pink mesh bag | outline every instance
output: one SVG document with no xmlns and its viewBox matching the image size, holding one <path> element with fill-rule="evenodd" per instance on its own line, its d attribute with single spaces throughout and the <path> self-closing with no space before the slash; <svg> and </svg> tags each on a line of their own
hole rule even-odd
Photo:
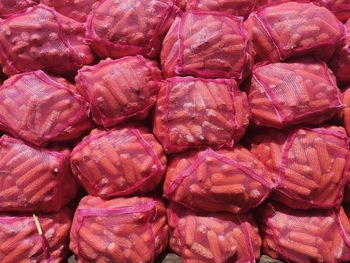
<svg viewBox="0 0 350 263">
<path fill-rule="evenodd" d="M 146 197 L 118 198 L 113 200 L 105 201 L 97 197 L 87 196 L 82 199 L 75 213 L 70 238 L 70 248 L 77 257 L 79 262 L 116 262 L 120 263 L 135 262 L 142 262 L 149 263 L 153 262 L 160 253 L 167 247 L 169 235 L 166 219 L 166 210 L 163 204 L 157 199 Z"/>
<path fill-rule="evenodd" d="M 256 136 L 253 140 L 252 149 L 252 153 L 274 173 L 277 181 L 277 186 L 272 194 L 272 198 L 290 207 L 298 209 L 320 208 L 325 209 L 329 209 L 339 205 L 343 198 L 343 193 L 347 178 L 347 172 L 349 168 L 349 142 L 344 129 L 340 127 L 331 126 L 320 128 L 302 128 L 294 129 L 282 132 L 275 130 L 271 130 L 267 133 Z"/>
<path fill-rule="evenodd" d="M 89 194 L 106 198 L 131 195 L 149 192 L 158 186 L 166 170 L 166 159 L 162 147 L 148 130 L 144 128 L 138 128 L 129 126 L 108 131 L 95 130 L 73 149 L 71 157 L 71 166 L 73 172 Z"/>
<path fill-rule="evenodd" d="M 219 212 L 224 211 L 234 213 L 241 213 L 257 206 L 268 196 L 273 185 L 271 181 L 268 177 L 269 173 L 261 163 L 247 150 L 239 145 L 231 149 L 222 149 L 214 152 L 210 147 L 204 151 L 188 152 L 175 156 L 171 161 L 168 167 L 165 182 L 163 188 L 164 196 L 170 200 L 179 203 L 196 210 L 212 212 Z"/>
<path fill-rule="evenodd" d="M 167 212 L 168 218 L 168 223 L 171 230 L 170 248 L 182 257 L 185 262 L 217 263 L 222 262 L 251 263 L 255 262 L 260 256 L 261 239 L 259 235 L 258 229 L 251 215 L 247 214 L 234 215 L 227 213 L 196 213 L 190 210 L 172 203 L 168 208 Z"/>
<path fill-rule="evenodd" d="M 317 6 L 311 3 L 305 3 L 290 2 L 279 4 L 273 4 L 251 14 L 245 24 L 258 59 L 262 60 L 277 61 L 286 59 L 290 57 L 305 55 L 309 54 L 326 61 L 330 58 L 335 50 L 342 45 L 345 38 L 345 32 L 343 24 L 326 8 Z"/>
<path fill-rule="evenodd" d="M 304 211 L 289 209 L 276 204 L 268 204 L 261 208 L 258 218 L 260 222 L 259 227 L 263 241 L 263 252 L 273 258 L 280 259 L 289 262 L 301 263 L 318 262 L 349 262 L 350 258 L 350 225 L 342 206 L 340 209 Z"/>
<path fill-rule="evenodd" d="M 68 248 L 68 242 L 69 232 L 71 224 L 71 220 L 66 210 L 63 210 L 57 213 L 49 214 L 28 215 L 22 214 L 0 214 L 0 261 L 3 263 L 26 262 L 40 262 L 44 263 L 59 262 L 64 262 L 69 253 Z"/>
<path fill-rule="evenodd" d="M 350 69 L 349 65 L 350 63 L 350 19 L 345 23 L 346 35 L 346 39 L 345 43 L 342 48 L 338 49 L 329 63 L 330 67 L 334 73 L 337 78 L 337 81 L 341 83 L 350 83 Z"/>
<path fill-rule="evenodd" d="M 27 8 L 38 4 L 40 0 L 0 0 L 0 17 L 7 17 L 12 15 L 15 13 L 23 11 Z"/>
<path fill-rule="evenodd" d="M 77 22 L 60 14 L 56 13 L 53 9 L 41 4 L 29 9 L 26 12 L 14 15 L 7 19 L 0 22 L 0 62 L 6 75 L 13 75 L 21 72 L 25 72 L 40 69 L 57 74 L 70 76 L 85 64 L 91 64 L 94 60 L 94 56 L 89 47 L 83 42 L 85 31 L 83 24 Z"/>
<path fill-rule="evenodd" d="M 192 10 L 215 11 L 222 11 L 231 13 L 232 15 L 239 16 L 247 17 L 253 9 L 255 4 L 256 0 L 187 0 L 187 6 L 186 10 Z"/>
<path fill-rule="evenodd" d="M 52 141 L 65 141 L 75 139 L 92 127 L 91 121 L 88 118 L 88 106 L 86 102 L 74 89 L 73 85 L 62 79 L 52 77 L 40 70 L 21 74 L 13 76 L 6 80 L 0 89 L 0 125 L 0 129 L 25 140 L 35 145 L 42 146 Z"/>
<path fill-rule="evenodd" d="M 249 123 L 249 118 L 250 112 L 247 97 L 245 93 L 240 91 L 235 81 L 226 79 L 204 79 L 188 77 L 174 77 L 176 78 L 167 79 L 159 92 L 155 111 L 153 131 L 155 135 L 162 144 L 168 154 L 169 153 L 184 151 L 190 148 L 198 148 L 210 146 L 221 147 L 225 146 L 230 147 L 242 137 Z"/>
<path fill-rule="evenodd" d="M 86 66 L 81 69 L 75 79 L 79 91 L 90 104 L 93 118 L 96 123 L 105 127 L 111 127 L 131 119 L 136 120 L 145 119 L 154 104 L 161 85 L 162 78 L 162 74 L 156 62 L 146 59 L 139 55 L 134 57 L 126 57 L 116 60 L 107 59 L 93 66 Z"/>
<path fill-rule="evenodd" d="M 159 53 L 162 41 L 165 35 L 172 23 L 179 9 L 174 5 L 173 0 L 123 0 L 119 1 L 111 0 L 101 0 L 98 5 L 90 14 L 87 21 L 87 41 L 98 55 L 103 58 L 108 57 L 115 58 L 140 54 L 149 57 L 156 57 Z"/>
<path fill-rule="evenodd" d="M 334 76 L 325 63 L 311 58 L 304 58 L 306 57 L 288 62 L 267 64 L 257 64 L 254 68 L 248 97 L 254 124 L 261 126 L 280 128 L 297 124 L 320 124 L 325 120 L 330 118 L 342 109 L 343 105 L 341 99 L 341 94 L 337 86 Z"/>
<path fill-rule="evenodd" d="M 30 146 L 19 139 L 15 139 L 5 135 L 0 138 L 0 172 L 1 176 L 0 183 L 0 211 L 4 211 L 35 212 L 39 211 L 46 212 L 58 211 L 60 209 L 75 197 L 77 192 L 77 185 L 70 171 L 69 164 L 69 152 L 62 153 L 58 151 L 41 149 Z"/>
<path fill-rule="evenodd" d="M 88 14 L 89 14 L 92 9 L 94 4 L 98 2 L 98 0 L 63 0 L 65 1 L 59 0 L 41 0 L 41 2 L 53 8 L 58 12 L 62 14 L 79 22 L 85 22 L 87 19 Z"/>
<path fill-rule="evenodd" d="M 346 131 L 348 136 L 350 136 L 350 88 L 348 87 L 342 94 L 342 99 L 345 106 L 341 113 L 341 117 L 343 120 L 343 125 Z"/>
<path fill-rule="evenodd" d="M 192 75 L 197 77 L 212 78 L 234 78 L 240 80 L 244 79 L 250 72 L 253 63 L 249 50 L 248 41 L 248 37 L 243 27 L 243 18 L 234 16 L 227 13 L 208 11 L 189 11 L 178 16 L 175 20 L 164 40 L 161 53 L 161 61 L 163 73 L 167 77 L 173 77 L 177 75 Z"/>
</svg>

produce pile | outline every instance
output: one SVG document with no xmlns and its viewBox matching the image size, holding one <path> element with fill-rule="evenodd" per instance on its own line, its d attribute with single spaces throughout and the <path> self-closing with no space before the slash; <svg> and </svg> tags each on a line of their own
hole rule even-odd
<svg viewBox="0 0 350 263">
<path fill-rule="evenodd" d="M 327 263 L 350 262 L 350 38 L 350 0 L 27 0 L 0 0 L 0 210 L 0 263 L 35 262 L 65 262 L 72 254 L 80 263 L 144 263 L 159 262 L 166 252 L 176 253 L 186 263 L 243 263 L 258 262 L 262 254 L 285 262 L 306 263 L 323 262 Z"/>
</svg>

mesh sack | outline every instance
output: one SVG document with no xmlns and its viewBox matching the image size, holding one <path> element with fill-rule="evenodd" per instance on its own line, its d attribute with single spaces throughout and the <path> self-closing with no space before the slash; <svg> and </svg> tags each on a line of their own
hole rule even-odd
<svg viewBox="0 0 350 263">
<path fill-rule="evenodd" d="M 115 58 L 140 54 L 149 57 L 156 57 L 159 53 L 162 41 L 165 35 L 172 23 L 179 9 L 174 5 L 173 0 L 123 0 L 119 1 L 111 0 L 102 0 L 98 5 L 90 14 L 87 21 L 87 40 L 95 52 L 101 57 L 108 57 Z"/>
<path fill-rule="evenodd" d="M 322 128 L 300 128 L 282 132 L 275 130 L 271 130 L 265 134 L 258 135 L 253 140 L 252 149 L 252 153 L 273 172 L 277 182 L 277 186 L 272 194 L 272 198 L 290 207 L 300 209 L 317 208 L 328 209 L 338 205 L 342 202 L 344 188 L 347 180 L 347 172 L 349 168 L 349 141 L 343 128 L 331 126 Z"/>
<path fill-rule="evenodd" d="M 259 210 L 259 228 L 262 235 L 263 243 L 263 252 L 273 258 L 278 258 L 288 262 L 302 263 L 317 262 L 349 262 L 350 258 L 350 225 L 342 207 L 339 209 L 306 211 L 289 209 L 275 204 L 268 204 Z"/>
<path fill-rule="evenodd" d="M 167 211 L 168 219 L 168 223 L 171 230 L 170 248 L 182 257 L 185 262 L 218 263 L 225 262 L 248 263 L 253 263 L 260 255 L 261 238 L 254 220 L 250 214 L 245 214 L 235 215 L 227 213 L 213 213 L 209 214 L 196 213 L 191 210 L 171 203 Z"/>
<path fill-rule="evenodd" d="M 0 211 L 6 211 L 33 212 L 37 211 L 46 212 L 57 211 L 60 209 L 75 197 L 77 192 L 77 185 L 70 171 L 69 164 L 69 152 L 62 153 L 57 151 L 41 149 L 27 145 L 22 141 L 5 135 L 0 138 L 0 172 L 1 176 L 0 183 Z"/>
<path fill-rule="evenodd" d="M 167 247 L 168 241 L 168 227 L 166 221 L 166 211 L 164 205 L 157 199 L 145 197 L 119 198 L 107 201 L 104 201 L 97 197 L 87 196 L 82 199 L 75 213 L 70 238 L 70 248 L 78 258 L 79 262 L 116 262 L 120 263 L 135 262 L 154 262 L 155 258 Z"/>
<path fill-rule="evenodd" d="M 7 17 L 13 15 L 14 13 L 23 11 L 27 8 L 32 6 L 37 5 L 40 0 L 0 0 L 0 17 Z"/>
<path fill-rule="evenodd" d="M 62 79 L 54 78 L 39 70 L 37 71 L 20 74 L 13 76 L 6 80 L 0 89 L 0 127 L 4 131 L 8 132 L 14 136 L 21 138 L 33 144 L 40 146 L 44 145 L 51 141 L 64 140 L 71 140 L 76 138 L 91 127 L 91 123 L 87 116 L 88 106 L 86 102 L 74 89 L 71 84 Z"/>
<path fill-rule="evenodd" d="M 0 62 L 6 75 L 13 75 L 18 73 L 41 69 L 52 73 L 70 76 L 78 69 L 85 64 L 91 64 L 94 60 L 94 56 L 88 46 L 82 42 L 85 32 L 83 24 L 77 22 L 60 14 L 56 13 L 53 9 L 41 4 L 27 10 L 26 12 L 14 15 L 7 19 L 0 22 Z"/>
<path fill-rule="evenodd" d="M 247 17 L 253 9 L 255 4 L 256 0 L 201 0 L 188 0 L 187 2 L 187 6 L 186 11 L 191 10 L 214 11 L 222 11 L 231 13 L 232 15 L 239 16 Z"/>
<path fill-rule="evenodd" d="M 337 81 L 341 83 L 350 83 L 350 69 L 349 65 L 350 63 L 350 19 L 345 23 L 346 33 L 346 39 L 345 43 L 341 48 L 336 51 L 333 57 L 330 61 L 329 63 L 330 67 L 334 73 L 337 78 Z"/>
<path fill-rule="evenodd" d="M 71 220 L 66 210 L 63 210 L 57 213 L 49 214 L 28 215 L 22 214 L 0 214 L 0 260 L 2 263 L 27 262 L 40 262 L 44 263 L 63 262 L 68 255 L 68 242 L 69 232 L 71 224 Z"/>
<path fill-rule="evenodd" d="M 330 118 L 342 109 L 341 94 L 335 82 L 335 78 L 325 63 L 311 58 L 304 58 L 283 63 L 259 64 L 254 67 L 248 98 L 251 109 L 253 123 L 259 126 L 266 126 L 280 128 L 297 124 L 319 124 L 325 120 Z"/>
<path fill-rule="evenodd" d="M 150 110 L 155 103 L 157 95 L 161 85 L 162 78 L 162 74 L 156 62 L 144 58 L 139 55 L 134 57 L 126 57 L 116 60 L 107 59 L 93 66 L 87 66 L 80 69 L 78 74 L 75 79 L 79 91 L 90 104 L 93 118 L 96 123 L 105 127 L 110 127 L 130 119 L 134 119 L 138 120 L 146 118 Z"/>
<path fill-rule="evenodd" d="M 243 26 L 243 18 L 234 16 L 227 13 L 204 11 L 189 11 L 178 16 L 175 20 L 164 40 L 161 53 L 161 61 L 163 73 L 167 77 L 173 77 L 177 75 L 192 75 L 197 77 L 212 78 L 234 78 L 240 80 L 244 79 L 250 72 L 253 62 L 249 51 L 248 38 Z"/>
<path fill-rule="evenodd" d="M 166 168 L 166 158 L 163 152 L 163 148 L 156 140 L 153 135 L 144 128 L 125 127 L 107 131 L 103 131 L 95 130 L 73 149 L 71 157 L 71 165 L 73 172 L 89 194 L 106 198 L 131 195 L 149 192 L 159 185 Z"/>
<path fill-rule="evenodd" d="M 177 5 L 180 9 L 184 10 L 186 9 L 187 1 L 189 0 L 174 0 L 176 6 Z"/>
<path fill-rule="evenodd" d="M 162 144 L 166 152 L 171 153 L 183 151 L 192 148 L 198 148 L 210 146 L 221 147 L 226 146 L 230 147 L 242 137 L 249 123 L 249 118 L 250 112 L 247 97 L 245 93 L 240 91 L 235 81 L 226 79 L 198 79 L 190 77 L 175 77 L 167 80 L 164 84 L 159 92 L 155 111 L 153 132 Z"/>
<path fill-rule="evenodd" d="M 93 7 L 93 5 L 99 0 L 63 0 L 65 1 L 59 0 L 41 0 L 42 3 L 53 8 L 58 12 L 62 14 L 79 22 L 85 22 L 87 19 L 88 14 L 89 14 Z"/>
<path fill-rule="evenodd" d="M 251 14 L 245 24 L 258 59 L 276 62 L 291 57 L 305 55 L 309 54 L 326 61 L 330 58 L 335 50 L 342 45 L 345 38 L 345 32 L 343 24 L 326 8 L 317 6 L 311 3 L 306 3 L 288 2 L 290 3 L 273 4 Z"/>
<path fill-rule="evenodd" d="M 341 117 L 343 120 L 343 125 L 346 131 L 348 136 L 350 136 L 350 88 L 348 87 L 347 89 L 343 91 L 342 95 L 342 99 L 345 107 L 343 109 L 341 113 Z"/>
<path fill-rule="evenodd" d="M 265 168 L 247 149 L 236 145 L 234 149 L 213 151 L 210 147 L 204 151 L 185 153 L 174 157 L 171 161 L 168 167 L 165 182 L 163 188 L 164 196 L 170 200 L 179 203 L 196 210 L 212 212 L 219 212 L 224 211 L 234 213 L 241 213 L 255 207 L 261 203 L 269 194 L 273 184 L 268 177 L 269 173 Z"/>
</svg>

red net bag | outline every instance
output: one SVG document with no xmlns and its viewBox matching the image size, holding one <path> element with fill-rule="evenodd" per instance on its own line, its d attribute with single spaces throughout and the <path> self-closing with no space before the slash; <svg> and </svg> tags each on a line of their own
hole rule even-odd
<svg viewBox="0 0 350 263">
<path fill-rule="evenodd" d="M 170 200 L 184 205 L 193 209 L 211 212 L 217 212 L 224 211 L 234 213 L 240 213 L 245 212 L 258 205 L 269 195 L 272 184 L 268 177 L 269 173 L 261 163 L 247 150 L 239 145 L 232 149 L 213 151 L 210 147 L 204 151 L 194 152 L 189 152 L 175 156 L 169 164 L 163 189 L 164 196 Z"/>
<path fill-rule="evenodd" d="M 125 127 L 107 131 L 95 130 L 73 149 L 71 157 L 71 165 L 73 172 L 89 194 L 106 198 L 131 195 L 149 192 L 159 185 L 166 168 L 166 159 L 162 147 L 148 130 L 144 128 Z"/>
<path fill-rule="evenodd" d="M 302 263 L 317 262 L 349 262 L 350 258 L 350 225 L 342 206 L 341 209 L 304 211 L 290 209 L 274 204 L 266 204 L 260 211 L 258 218 L 260 219 L 259 228 L 262 235 L 263 243 L 263 252 L 273 258 L 278 258 L 290 262 Z"/>
<path fill-rule="evenodd" d="M 164 205 L 157 199 L 146 197 L 121 198 L 105 201 L 97 197 L 87 196 L 82 199 L 75 213 L 70 238 L 70 248 L 78 258 L 79 262 L 116 262 L 120 263 L 135 262 L 154 262 L 155 258 L 167 247 L 168 239 L 168 227 L 166 221 L 166 211 Z"/>
<path fill-rule="evenodd" d="M 280 128 L 297 124 L 319 124 L 328 119 L 341 110 L 343 106 L 341 99 L 341 94 L 336 84 L 334 76 L 325 63 L 311 58 L 303 58 L 289 62 L 266 64 L 259 64 L 254 67 L 248 98 L 251 109 L 253 123 L 259 126 L 266 126 Z"/>
<path fill-rule="evenodd" d="M 340 115 L 343 120 L 343 125 L 346 131 L 348 136 L 350 136 L 350 88 L 347 88 L 342 94 L 342 98 L 344 105 L 345 106 Z"/>
<path fill-rule="evenodd" d="M 232 15 L 239 16 L 247 17 L 253 9 L 255 4 L 256 0 L 188 0 L 187 3 L 187 11 L 190 10 L 216 11 L 222 11 L 231 13 Z"/>
<path fill-rule="evenodd" d="M 168 223 L 171 230 L 170 248 L 182 257 L 185 262 L 206 262 L 210 263 L 229 262 L 245 263 L 249 262 L 253 262 L 260 257 L 260 253 L 261 239 L 259 235 L 258 229 L 251 215 L 247 214 L 234 215 L 227 213 L 214 213 L 208 214 L 200 213 L 196 213 L 191 210 L 171 203 L 167 211 L 168 219 Z"/>
<path fill-rule="evenodd" d="M 215 79 L 210 80 L 187 77 L 182 78 L 176 77 L 167 80 L 164 84 L 159 92 L 155 111 L 153 132 L 162 144 L 167 153 L 171 153 L 183 151 L 192 148 L 197 148 L 211 146 L 221 147 L 225 146 L 230 147 L 242 137 L 249 123 L 249 117 L 250 113 L 246 93 L 239 91 L 235 80 Z"/>
<path fill-rule="evenodd" d="M 311 3 L 305 3 L 289 2 L 281 4 L 273 4 L 261 9 L 257 12 L 251 14 L 245 24 L 250 38 L 253 43 L 257 58 L 262 60 L 277 61 L 286 59 L 290 57 L 305 55 L 309 54 L 326 61 L 330 58 L 335 50 L 342 45 L 345 35 L 344 25 L 326 8 L 317 6 Z"/>
<path fill-rule="evenodd" d="M 66 81 L 62 79 L 52 77 L 40 70 L 32 72 L 15 75 L 6 80 L 0 89 L 0 101 L 2 102 L 0 106 L 0 129 L 25 140 L 33 144 L 40 146 L 44 145 L 51 141 L 63 141 L 75 139 L 78 137 L 92 126 L 87 114 L 88 110 L 88 106 L 85 100 L 75 91 L 73 86 Z"/>
<path fill-rule="evenodd" d="M 187 1 L 188 0 L 174 0 L 175 4 L 181 9 L 184 10 L 186 9 Z"/>
<path fill-rule="evenodd" d="M 60 209 L 75 197 L 77 192 L 77 185 L 70 171 L 69 164 L 69 152 L 62 152 L 51 150 L 40 149 L 29 145 L 20 140 L 5 135 L 0 138 L 0 172 L 1 176 L 0 183 L 0 211 L 17 211 L 22 212 L 26 211 L 30 212 L 39 211 L 46 212 L 57 211 Z"/>
<path fill-rule="evenodd" d="M 88 14 L 89 14 L 93 7 L 93 5 L 99 0 L 63 0 L 65 1 L 59 0 L 41 0 L 41 2 L 53 8 L 58 12 L 62 14 L 79 22 L 85 22 L 87 19 Z"/>
<path fill-rule="evenodd" d="M 212 78 L 233 78 L 241 80 L 250 72 L 253 62 L 249 51 L 248 38 L 243 26 L 243 19 L 229 14 L 220 12 L 198 11 L 189 11 L 177 17 L 164 40 L 161 53 L 161 61 L 163 73 L 167 77 L 173 77 L 177 75 L 192 75 L 197 77 Z"/>
<path fill-rule="evenodd" d="M 14 13 L 23 11 L 27 8 L 38 4 L 40 0 L 0 0 L 0 17 L 7 17 L 13 15 Z"/>
<path fill-rule="evenodd" d="M 40 69 L 50 72 L 70 76 L 85 64 L 91 64 L 94 60 L 94 56 L 90 49 L 83 41 L 85 30 L 83 24 L 77 22 L 60 14 L 56 13 L 53 9 L 41 4 L 27 10 L 26 12 L 14 15 L 7 19 L 0 22 L 0 62 L 3 67 L 4 74 L 13 75 L 21 72 L 25 72 Z"/>
<path fill-rule="evenodd" d="M 66 210 L 59 211 L 61 212 L 50 214 L 29 215 L 13 214 L 0 214 L 0 261 L 3 263 L 26 262 L 64 262 L 64 261 L 68 255 L 68 242 L 69 232 L 71 224 L 71 220 Z"/>
<path fill-rule="evenodd" d="M 172 23 L 179 9 L 174 5 L 173 0 L 123 0 L 119 1 L 111 0 L 101 0 L 98 5 L 90 14 L 87 21 L 87 40 L 95 52 L 101 57 L 108 57 L 115 58 L 140 54 L 149 57 L 156 57 L 159 53 L 162 41 L 165 35 Z"/>
<path fill-rule="evenodd" d="M 75 79 L 79 91 L 90 104 L 93 118 L 96 123 L 105 127 L 111 127 L 131 119 L 138 120 L 146 118 L 150 110 L 155 103 L 161 84 L 162 78 L 162 74 L 155 61 L 148 60 L 139 55 L 134 57 L 126 57 L 116 60 L 107 59 L 93 66 L 87 66 L 80 69 L 78 74 Z"/>
<path fill-rule="evenodd" d="M 349 68 L 350 60 L 350 19 L 345 23 L 346 35 L 346 40 L 344 46 L 336 51 L 333 57 L 330 61 L 329 63 L 330 67 L 334 73 L 337 78 L 337 81 L 341 83 L 350 83 L 350 66 Z"/>
<path fill-rule="evenodd" d="M 276 130 L 272 130 L 253 139 L 252 149 L 252 153 L 274 173 L 277 181 L 277 186 L 275 190 L 272 194 L 272 198 L 290 207 L 299 209 L 318 208 L 327 209 L 338 205 L 342 202 L 344 188 L 347 180 L 347 172 L 349 168 L 349 141 L 343 128 L 331 126 L 322 128 L 302 128 L 281 132 Z"/>
</svg>

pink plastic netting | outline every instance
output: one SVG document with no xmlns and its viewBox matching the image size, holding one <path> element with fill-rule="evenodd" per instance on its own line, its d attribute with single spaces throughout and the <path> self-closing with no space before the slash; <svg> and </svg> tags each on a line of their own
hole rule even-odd
<svg viewBox="0 0 350 263">
<path fill-rule="evenodd" d="M 76 211 L 73 222 L 70 238 L 70 248 L 78 258 L 79 262 L 116 262 L 120 263 L 135 262 L 142 262 L 149 263 L 154 262 L 155 258 L 167 247 L 169 234 L 166 219 L 166 210 L 163 204 L 157 199 L 146 197 L 121 198 L 105 201 L 97 197 L 86 196 L 82 199 Z"/>
<path fill-rule="evenodd" d="M 83 67 L 75 78 L 78 90 L 91 105 L 92 117 L 96 123 L 105 127 L 111 127 L 131 119 L 136 120 L 145 119 L 153 105 L 155 104 L 157 95 L 161 86 L 162 74 L 156 62 L 146 59 L 139 55 L 134 57 L 126 57 L 116 60 L 107 59 L 102 61 L 96 65 Z"/>
<path fill-rule="evenodd" d="M 0 0 L 0 17 L 5 17 L 5 18 L 14 14 L 15 13 L 23 11 L 27 8 L 38 4 L 41 1 L 39 0 Z"/>
<path fill-rule="evenodd" d="M 95 130 L 88 136 L 83 139 L 74 149 L 71 156 L 71 166 L 73 172 L 89 194 L 106 198 L 131 195 L 150 192 L 159 184 L 165 172 L 166 166 L 166 158 L 162 147 L 148 130 L 144 128 L 126 127 L 113 129 L 109 131 Z"/>
</svg>

